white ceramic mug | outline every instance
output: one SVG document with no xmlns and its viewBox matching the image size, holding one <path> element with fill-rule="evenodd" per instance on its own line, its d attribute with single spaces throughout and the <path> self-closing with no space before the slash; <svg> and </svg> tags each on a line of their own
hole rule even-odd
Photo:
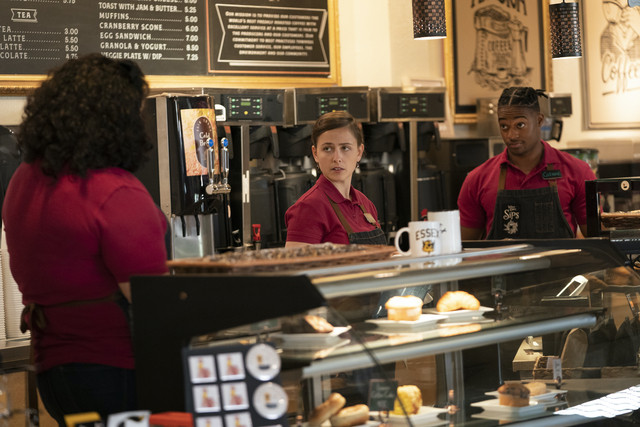
<svg viewBox="0 0 640 427">
<path fill-rule="evenodd" d="M 408 223 L 408 227 L 403 227 L 396 233 L 395 240 L 395 245 L 397 250 L 404 255 L 410 255 L 416 257 L 420 257 L 432 255 L 436 255 L 441 253 L 441 242 L 440 235 L 441 223 L 434 221 L 413 221 Z M 409 251 L 403 251 L 399 246 L 399 239 L 404 232 L 408 233 L 409 243 Z"/>
<path fill-rule="evenodd" d="M 447 254 L 460 253 L 462 250 L 460 224 L 460 216 L 458 210 L 451 210 L 449 211 L 444 211 L 428 212 L 427 216 L 429 221 L 436 221 L 442 223 L 441 232 L 441 254 Z"/>
</svg>

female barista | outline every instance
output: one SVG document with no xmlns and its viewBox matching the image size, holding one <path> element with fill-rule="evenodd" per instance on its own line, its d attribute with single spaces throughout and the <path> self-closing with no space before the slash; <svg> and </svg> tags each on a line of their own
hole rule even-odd
<svg viewBox="0 0 640 427">
<path fill-rule="evenodd" d="M 328 242 L 339 244 L 386 244 L 386 238 L 377 221 L 377 211 L 374 205 L 366 196 L 351 185 L 352 175 L 363 154 L 364 146 L 362 131 L 352 116 L 348 112 L 339 111 L 325 114 L 315 122 L 312 132 L 312 152 L 321 174 L 314 186 L 298 199 L 285 213 L 285 223 L 287 227 L 287 239 L 285 247 L 293 247 Z"/>
<path fill-rule="evenodd" d="M 150 145 L 145 134 L 140 108 L 149 88 L 140 69 L 134 62 L 113 60 L 98 54 L 91 54 L 67 62 L 53 71 L 28 99 L 18 137 L 24 160 L 11 179 L 3 206 L 3 217 L 11 269 L 25 304 L 23 331 L 30 328 L 39 393 L 49 414 L 63 427 L 65 414 L 97 411 L 104 420 L 110 414 L 137 408 L 132 344 L 126 309 L 129 292 L 129 279 L 132 275 L 161 274 L 167 272 L 164 240 L 166 220 L 146 189 L 132 173 L 141 163 Z"/>
</svg>

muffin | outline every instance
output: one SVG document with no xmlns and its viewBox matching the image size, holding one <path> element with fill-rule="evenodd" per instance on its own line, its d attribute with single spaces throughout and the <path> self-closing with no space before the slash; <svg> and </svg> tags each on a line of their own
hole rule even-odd
<svg viewBox="0 0 640 427">
<path fill-rule="evenodd" d="M 513 407 L 524 407 L 529 405 L 530 392 L 528 388 L 520 383 L 514 382 L 512 383 L 506 383 L 498 388 L 499 404 L 501 405 Z"/>
<path fill-rule="evenodd" d="M 422 312 L 422 307 L 423 303 L 422 299 L 412 295 L 407 295 L 405 296 L 395 296 L 391 298 L 386 302 L 385 307 L 388 313 L 388 319 L 396 321 L 414 321 L 419 319 Z"/>
</svg>

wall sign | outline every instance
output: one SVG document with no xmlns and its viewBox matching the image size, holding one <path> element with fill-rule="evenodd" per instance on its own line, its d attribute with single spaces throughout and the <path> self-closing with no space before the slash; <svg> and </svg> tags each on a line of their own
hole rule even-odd
<svg viewBox="0 0 640 427">
<path fill-rule="evenodd" d="M 65 0 L 46 2 L 39 0 L 8 0 L 0 3 L 0 86 L 7 92 L 25 85 L 34 86 L 50 69 L 82 54 L 97 52 L 114 59 L 129 59 L 138 63 L 154 87 L 172 86 L 178 83 L 191 83 L 195 85 L 209 85 L 221 76 L 248 77 L 255 84 L 256 77 L 283 77 L 316 79 L 320 84 L 336 84 L 335 56 L 336 0 L 107 0 L 103 1 Z M 179 76 L 169 80 L 165 76 Z"/>
<path fill-rule="evenodd" d="M 446 6 L 448 34 L 445 44 L 445 79 L 455 122 L 476 122 L 476 102 L 478 98 L 498 98 L 504 88 L 511 86 L 530 86 L 538 89 L 551 90 L 550 63 L 548 0 L 479 0 L 459 1 L 447 0 Z"/>
<path fill-rule="evenodd" d="M 585 97 L 585 113 L 588 129 L 640 128 L 640 118 L 636 113 L 640 107 L 640 100 L 637 95 L 640 88 L 640 59 L 636 53 L 640 48 L 640 7 L 629 7 L 626 1 L 591 0 L 581 3 L 583 26 L 585 81 L 587 97 Z"/>
</svg>

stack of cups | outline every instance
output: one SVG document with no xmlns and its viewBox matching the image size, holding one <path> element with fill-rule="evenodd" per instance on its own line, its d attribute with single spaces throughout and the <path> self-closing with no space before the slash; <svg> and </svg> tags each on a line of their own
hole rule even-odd
<svg viewBox="0 0 640 427">
<path fill-rule="evenodd" d="M 395 244 L 396 248 L 401 254 L 415 257 L 419 257 L 444 254 L 451 254 L 460 253 L 462 250 L 459 214 L 459 210 L 450 210 L 452 211 L 429 212 L 427 221 L 413 221 L 409 222 L 408 226 L 399 229 L 395 237 Z M 403 251 L 399 245 L 400 238 L 405 232 L 408 233 L 409 241 L 409 251 Z"/>
</svg>

